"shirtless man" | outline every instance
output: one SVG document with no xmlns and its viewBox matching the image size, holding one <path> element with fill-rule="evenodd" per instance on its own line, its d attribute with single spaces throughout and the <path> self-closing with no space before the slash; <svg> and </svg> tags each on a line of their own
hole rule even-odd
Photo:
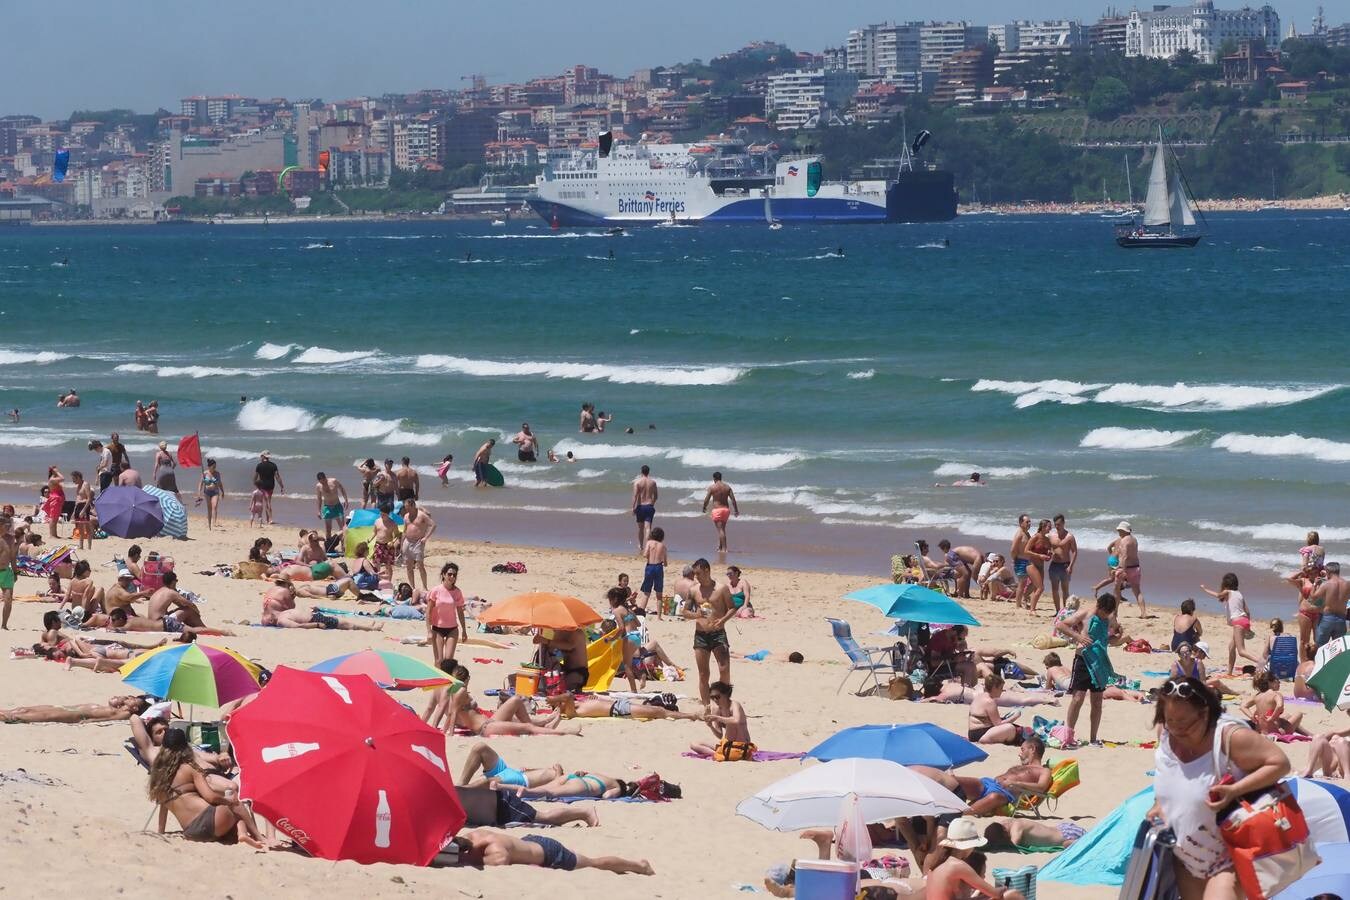
<svg viewBox="0 0 1350 900">
<path fill-rule="evenodd" d="M 1350 598 L 1350 582 L 1341 576 L 1341 567 L 1339 562 L 1327 562 L 1325 566 L 1326 578 L 1313 592 L 1310 599 L 1322 606 L 1322 614 L 1315 630 L 1315 639 L 1318 647 L 1337 637 L 1345 636 L 1347 629 L 1347 598 Z"/>
<path fill-rule="evenodd" d="M 551 638 L 536 637 L 535 642 L 545 645 L 546 651 L 555 651 L 561 654 L 563 679 L 569 691 L 580 692 L 589 680 L 589 671 L 587 657 L 587 632 L 583 629 L 556 630 Z"/>
<path fill-rule="evenodd" d="M 358 630 L 365 631 L 383 631 L 383 622 L 367 623 L 358 620 L 326 615 L 315 609 L 307 612 L 296 609 L 296 593 L 290 581 L 280 577 L 272 587 L 263 594 L 263 606 L 260 625 L 286 628 Z"/>
<path fill-rule="evenodd" d="M 715 706 L 702 716 L 717 740 L 716 745 L 699 742 L 690 745 L 690 751 L 700 756 L 713 757 L 719 754 L 729 761 L 752 759 L 756 748 L 749 734 L 746 714 L 742 705 L 732 700 L 732 684 L 720 679 L 711 685 L 710 695 Z"/>
<path fill-rule="evenodd" d="M 84 704 L 73 706 L 59 706 L 45 705 L 0 709 L 0 722 L 7 724 L 46 723 L 77 724 L 86 722 L 124 721 L 149 709 L 149 702 L 139 697 L 129 696 L 113 696 L 104 704 Z"/>
<path fill-rule="evenodd" d="M 371 560 L 379 572 L 381 578 L 392 581 L 392 569 L 398 555 L 401 535 L 398 523 L 392 517 L 393 507 L 391 503 L 382 503 L 379 508 L 379 517 L 374 524 L 372 538 L 374 542 Z"/>
<path fill-rule="evenodd" d="M 165 628 L 162 620 L 137 616 L 130 607 L 118 607 L 107 614 L 109 630 L 121 632 L 148 633 L 165 633 Z M 233 631 L 191 626 L 183 624 L 177 640 L 184 640 L 188 635 L 199 636 L 203 634 L 233 636 Z"/>
<path fill-rule="evenodd" d="M 7 630 L 13 602 L 16 573 L 13 566 L 16 556 L 16 545 L 12 529 L 13 524 L 12 517 L 0 517 L 0 606 L 0 630 Z"/>
<path fill-rule="evenodd" d="M 1003 850 L 1010 849 L 1069 847 L 1085 834 L 1085 830 L 1075 822 L 1069 821 L 1053 822 L 1037 821 L 1020 818 L 1000 818 L 996 819 L 984 829 L 984 836 L 993 849 Z"/>
<path fill-rule="evenodd" d="M 371 490 L 373 494 L 374 505 L 378 508 L 387 504 L 392 507 L 396 499 L 396 480 L 393 470 L 393 459 L 384 459 L 383 468 L 377 471 L 371 478 Z"/>
<path fill-rule="evenodd" d="M 173 571 L 163 572 L 163 586 L 152 593 L 149 599 L 147 615 L 151 620 L 159 620 L 162 624 L 162 631 L 169 633 L 182 633 L 185 625 L 200 629 L 205 627 L 197 606 L 177 591 L 177 573 Z"/>
<path fill-rule="evenodd" d="M 945 561 L 957 574 L 957 597 L 969 598 L 971 585 L 985 560 L 985 555 L 976 548 L 969 546 L 952 547 L 948 540 L 944 539 L 938 543 L 945 556 Z"/>
<path fill-rule="evenodd" d="M 446 855 L 451 846 L 456 850 L 454 857 L 457 862 L 477 868 L 489 866 L 526 865 L 566 871 L 591 868 L 622 874 L 654 875 L 654 871 L 647 860 L 635 861 L 615 856 L 590 858 L 573 852 L 551 838 L 535 835 L 518 838 L 498 831 L 475 829 L 461 832 L 451 840 L 451 844 L 441 854 Z"/>
<path fill-rule="evenodd" d="M 491 455 L 496 439 L 488 439 L 476 452 L 473 459 L 472 467 L 475 478 L 475 487 L 487 487 L 486 474 L 486 468 L 491 462 Z"/>
<path fill-rule="evenodd" d="M 1132 591 L 1139 608 L 1140 618 L 1147 618 L 1146 604 L 1141 588 L 1141 569 L 1138 542 L 1132 533 L 1132 527 L 1128 521 L 1121 521 L 1116 528 L 1118 537 L 1112 544 L 1115 555 L 1120 559 L 1115 578 L 1114 592 L 1118 604 L 1122 602 L 1123 587 L 1128 584 Z M 1112 553 L 1112 548 L 1108 546 L 1108 553 Z"/>
<path fill-rule="evenodd" d="M 1053 521 L 1054 527 L 1049 537 L 1052 549 L 1048 575 L 1056 612 L 1061 611 L 1069 595 L 1070 590 L 1069 586 L 1078 555 L 1078 548 L 1075 536 L 1066 529 L 1065 515 L 1061 513 L 1054 516 Z"/>
<path fill-rule="evenodd" d="M 420 573 L 422 589 L 427 590 L 427 576 L 425 564 L 426 548 L 427 542 L 438 526 L 427 510 L 417 506 L 414 499 L 404 500 L 403 515 L 405 520 L 402 551 L 406 568 L 407 582 L 416 587 L 415 572 Z"/>
<path fill-rule="evenodd" d="M 648 705 L 644 703 L 634 703 L 632 699 L 626 697 L 613 700 L 587 700 L 577 703 L 569 692 L 548 698 L 549 704 L 562 711 L 564 718 L 629 718 L 641 720 L 651 720 L 658 719 L 695 721 L 704 719 L 703 714 L 687 713 L 664 706 Z"/>
<path fill-rule="evenodd" d="M 524 463 L 537 461 L 538 438 L 532 431 L 528 422 L 524 422 L 521 427 L 521 431 L 512 438 L 512 443 L 517 446 L 518 461 Z"/>
<path fill-rule="evenodd" d="M 105 609 L 109 613 L 118 608 L 125 608 L 130 614 L 135 615 L 134 602 L 147 599 L 151 596 L 152 591 L 132 591 L 134 577 L 128 573 L 119 575 L 115 584 L 106 590 L 104 601 Z"/>
<path fill-rule="evenodd" d="M 415 500 L 420 498 L 420 474 L 410 465 L 410 457 L 404 455 L 401 459 L 401 464 L 395 475 L 397 499 L 403 501 Z"/>
<path fill-rule="evenodd" d="M 1029 576 L 1030 558 L 1024 555 L 1026 546 L 1030 539 L 1031 516 L 1023 514 L 1018 517 L 1017 527 L 1011 543 L 1010 555 L 1017 584 L 1015 600 L 1020 608 L 1029 597 L 1031 586 L 1031 580 Z"/>
<path fill-rule="evenodd" d="M 650 467 L 644 464 L 640 470 L 640 475 L 633 483 L 631 510 L 636 520 L 638 540 L 637 544 L 639 556 L 643 553 L 646 544 L 648 531 L 651 527 L 655 513 L 655 507 L 659 494 L 657 482 L 650 476 Z"/>
<path fill-rule="evenodd" d="M 707 490 L 702 506 L 702 512 L 707 513 L 711 502 L 712 507 L 711 518 L 715 526 L 718 537 L 717 553 L 727 552 L 727 523 L 732 514 L 739 516 L 739 509 L 733 489 L 722 480 L 722 472 L 713 472 L 712 481 Z"/>
<path fill-rule="evenodd" d="M 972 813 L 977 816 L 989 816 L 1006 804 L 1016 803 L 1021 791 L 1048 791 L 1051 784 L 1051 770 L 1042 764 L 1044 744 L 1039 737 L 1032 735 L 1018 748 L 1019 763 L 995 778 L 958 776 L 946 771 L 920 765 L 908 766 L 915 772 L 933 779 L 968 802 Z"/>
<path fill-rule="evenodd" d="M 325 523 L 325 543 L 332 538 L 334 523 L 336 523 L 339 535 L 343 529 L 345 506 L 350 502 L 344 486 L 335 478 L 329 478 L 323 471 L 316 474 L 316 516 Z"/>
<path fill-rule="evenodd" d="M 729 588 L 724 584 L 717 583 L 711 578 L 709 561 L 699 558 L 692 565 L 695 581 L 690 598 L 693 609 L 685 608 L 680 611 L 681 618 L 695 621 L 693 647 L 699 678 L 699 695 L 706 711 L 710 703 L 709 670 L 709 658 L 714 655 L 718 664 L 720 682 L 730 683 L 730 649 L 725 626 L 736 610 L 731 601 Z"/>
</svg>

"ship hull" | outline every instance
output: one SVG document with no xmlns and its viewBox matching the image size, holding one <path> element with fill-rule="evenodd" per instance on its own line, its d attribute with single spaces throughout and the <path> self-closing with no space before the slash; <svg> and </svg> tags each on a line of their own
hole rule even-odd
<svg viewBox="0 0 1350 900">
<path fill-rule="evenodd" d="M 1143 236 L 1121 235 L 1116 238 L 1116 242 L 1120 247 L 1128 249 L 1164 249 L 1187 248 L 1196 246 L 1201 239 L 1201 235 L 1169 235 Z"/>
</svg>

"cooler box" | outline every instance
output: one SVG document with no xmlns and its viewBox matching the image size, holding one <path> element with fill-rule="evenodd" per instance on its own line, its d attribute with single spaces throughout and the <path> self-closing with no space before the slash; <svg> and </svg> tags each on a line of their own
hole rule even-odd
<svg viewBox="0 0 1350 900">
<path fill-rule="evenodd" d="M 513 678 L 515 694 L 522 696 L 535 696 L 539 693 L 540 671 L 536 669 L 518 669 Z"/>
<path fill-rule="evenodd" d="M 795 896 L 801 900 L 854 900 L 857 893 L 859 877 L 857 866 L 852 863 L 829 860 L 796 860 L 795 885 Z"/>
</svg>

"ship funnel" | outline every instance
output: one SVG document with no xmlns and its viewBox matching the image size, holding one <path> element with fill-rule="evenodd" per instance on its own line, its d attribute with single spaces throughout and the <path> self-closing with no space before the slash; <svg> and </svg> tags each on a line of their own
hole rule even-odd
<svg viewBox="0 0 1350 900">
<path fill-rule="evenodd" d="M 598 139 L 599 157 L 604 158 L 609 156 L 613 142 L 613 135 L 611 130 L 608 129 L 598 135 Z"/>
</svg>

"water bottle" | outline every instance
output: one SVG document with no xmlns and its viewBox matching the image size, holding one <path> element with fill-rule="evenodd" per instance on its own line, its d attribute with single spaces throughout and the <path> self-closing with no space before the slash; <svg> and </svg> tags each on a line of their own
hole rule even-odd
<svg viewBox="0 0 1350 900">
<path fill-rule="evenodd" d="M 390 836 L 392 821 L 392 817 L 386 791 L 379 789 L 375 826 L 375 836 L 374 843 L 377 848 L 388 848 L 390 844 Z"/>
</svg>

